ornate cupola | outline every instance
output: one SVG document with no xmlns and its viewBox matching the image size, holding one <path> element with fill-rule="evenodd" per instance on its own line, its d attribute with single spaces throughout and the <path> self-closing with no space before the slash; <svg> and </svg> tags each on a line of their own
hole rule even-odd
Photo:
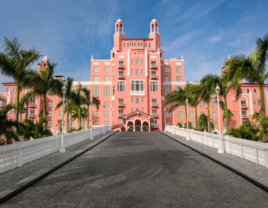
<svg viewBox="0 0 268 208">
<path fill-rule="evenodd" d="M 150 31 L 149 38 L 153 39 L 152 45 L 153 49 L 153 50 L 157 51 L 159 49 L 157 48 L 161 48 L 161 41 L 160 37 L 161 37 L 159 30 L 159 24 L 157 20 L 155 19 L 153 19 L 150 24 Z"/>
<path fill-rule="evenodd" d="M 115 52 L 121 52 L 122 46 L 122 39 L 126 38 L 125 37 L 124 29 L 124 25 L 123 21 L 119 18 L 115 23 L 115 27 L 114 40 L 114 46 L 111 52 L 111 57 L 113 57 Z"/>
</svg>

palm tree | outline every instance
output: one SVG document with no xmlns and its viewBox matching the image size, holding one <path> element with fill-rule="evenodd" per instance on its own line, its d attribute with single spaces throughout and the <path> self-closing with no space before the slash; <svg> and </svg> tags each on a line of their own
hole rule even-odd
<svg viewBox="0 0 268 208">
<path fill-rule="evenodd" d="M 235 137 L 238 138 L 253 140 L 255 140 L 255 141 L 259 139 L 258 132 L 258 128 L 251 124 L 249 120 L 248 120 L 244 123 L 238 128 L 231 127 L 227 130 L 226 135 L 230 135 Z"/>
<path fill-rule="evenodd" d="M 214 130 L 214 125 L 211 119 L 210 122 L 209 121 L 208 119 L 208 115 L 207 117 L 206 115 L 202 113 L 199 117 L 198 121 L 198 125 L 201 130 L 205 130 L 208 131 L 208 121 L 210 123 L 210 125 L 211 129 Z"/>
<path fill-rule="evenodd" d="M 70 105 L 71 115 L 71 120 L 73 121 L 78 120 L 79 122 L 79 118 L 81 120 L 82 119 L 86 119 L 88 116 L 88 112 L 87 108 L 84 107 L 80 108 L 81 112 L 80 110 L 80 117 L 79 117 L 79 108 L 73 103 L 71 101 Z"/>
<path fill-rule="evenodd" d="M 69 117 L 70 109 L 69 111 L 70 94 L 72 90 L 71 87 L 72 87 L 74 78 L 68 77 L 65 83 L 64 82 L 66 89 L 66 95 L 65 93 L 66 103 L 64 115 L 66 111 L 66 133 L 70 132 L 69 131 Z M 55 108 L 55 110 L 56 110 L 61 107 L 62 107 L 63 102 L 61 101 L 60 101 Z M 63 98 L 63 95 L 61 90 L 57 91 L 56 90 L 56 94 L 60 97 Z M 63 88 L 63 85 L 62 86 Z"/>
<path fill-rule="evenodd" d="M 46 118 L 47 111 L 46 110 L 46 102 L 47 94 L 50 93 L 56 92 L 61 90 L 61 86 L 62 86 L 61 82 L 58 80 L 53 78 L 54 67 L 55 68 L 57 64 L 53 63 L 52 64 L 48 63 L 47 62 L 47 66 L 45 69 L 41 70 L 40 74 L 36 72 L 25 79 L 25 85 L 33 88 L 34 90 L 27 93 L 22 97 L 21 102 L 24 103 L 28 102 L 39 96 L 43 96 L 43 117 Z M 45 129 L 46 127 L 46 123 L 44 123 Z"/>
<path fill-rule="evenodd" d="M 252 119 L 256 119 L 256 121 L 258 124 L 261 116 L 261 113 L 257 112 L 255 112 L 252 117 Z"/>
<path fill-rule="evenodd" d="M 0 110 L 0 127 L 1 125 L 0 131 L 0 135 L 3 135 L 6 139 L 7 143 L 13 139 L 18 140 L 18 136 L 17 135 L 14 131 L 13 129 L 14 127 L 18 127 L 19 124 L 20 123 L 11 119 L 8 119 L 7 115 L 10 110 L 15 108 L 15 106 L 11 104 L 7 104 L 5 108 Z"/>
<path fill-rule="evenodd" d="M 28 75 L 33 73 L 33 71 L 28 69 L 27 71 L 26 68 L 31 66 L 31 64 L 32 64 L 41 57 L 38 51 L 37 52 L 34 48 L 28 51 L 22 50 L 17 38 L 12 39 L 14 40 L 9 40 L 5 37 L 4 36 L 5 53 L 0 52 L 0 70 L 1 74 L 9 77 L 13 77 L 16 82 L 17 87 L 16 94 L 16 104 L 15 102 L 16 108 L 15 121 L 19 122 L 19 106 L 21 87 L 23 84 L 25 79 Z M 18 133 L 18 128 L 17 130 L 17 135 Z"/>
<path fill-rule="evenodd" d="M 267 78 L 268 78 L 268 74 L 265 62 L 268 58 L 268 34 L 266 34 L 263 39 L 259 38 L 257 40 L 256 45 L 257 43 L 256 51 L 255 51 L 248 57 L 247 58 L 244 54 L 240 55 L 236 55 L 234 56 L 230 59 L 226 60 L 227 71 L 225 76 L 227 81 L 231 81 L 236 80 L 238 81 L 244 79 L 249 82 L 252 83 L 256 83 L 259 85 L 261 101 L 261 109 L 263 116 L 265 113 L 264 88 L 264 83 Z"/>
<path fill-rule="evenodd" d="M 87 115 L 87 127 L 89 130 L 89 107 L 91 104 L 90 100 L 91 98 L 90 94 L 90 90 L 86 88 L 82 88 L 82 91 L 84 95 L 85 99 L 85 105 L 87 105 L 88 112 Z M 93 103 L 97 108 L 98 111 L 99 107 L 100 102 L 97 98 L 93 97 L 92 96 L 93 102 Z"/>
<path fill-rule="evenodd" d="M 47 129 L 45 129 L 43 124 L 47 122 L 45 118 L 44 117 L 40 117 L 39 121 L 37 123 L 37 119 L 35 123 L 34 122 L 32 119 L 25 119 L 20 125 L 20 132 L 19 130 L 20 135 L 24 137 L 25 140 L 36 139 L 44 137 L 52 136 L 53 135 L 51 131 Z"/>
</svg>

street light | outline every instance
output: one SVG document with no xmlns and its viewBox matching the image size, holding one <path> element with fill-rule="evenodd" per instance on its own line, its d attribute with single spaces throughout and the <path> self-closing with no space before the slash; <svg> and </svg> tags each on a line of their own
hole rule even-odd
<svg viewBox="0 0 268 208">
<path fill-rule="evenodd" d="M 105 107 L 105 103 L 103 106 L 103 112 L 104 110 L 103 117 L 103 134 L 105 134 L 104 125 L 104 121 Z"/>
<path fill-rule="evenodd" d="M 217 96 L 218 110 L 218 114 L 219 130 L 219 144 L 218 153 L 224 153 L 223 145 L 222 142 L 221 129 L 220 116 L 219 101 L 220 88 L 217 83 L 217 87 L 215 89 Z"/>
<path fill-rule="evenodd" d="M 90 99 L 91 107 L 91 139 L 93 139 L 93 135 L 92 130 L 93 126 L 92 113 L 92 112 L 93 98 Z"/>
<path fill-rule="evenodd" d="M 60 152 L 62 153 L 65 152 L 64 142 L 63 137 L 64 123 L 64 111 L 65 99 L 66 89 L 65 84 L 62 88 L 63 100 L 63 107 L 62 122 L 62 132 L 61 143 L 59 151 Z"/>
<path fill-rule="evenodd" d="M 186 97 L 185 103 L 186 101 L 186 110 L 187 124 L 187 135 L 186 140 L 190 140 L 189 135 L 188 122 L 188 104 L 189 102 L 187 98 Z"/>
</svg>

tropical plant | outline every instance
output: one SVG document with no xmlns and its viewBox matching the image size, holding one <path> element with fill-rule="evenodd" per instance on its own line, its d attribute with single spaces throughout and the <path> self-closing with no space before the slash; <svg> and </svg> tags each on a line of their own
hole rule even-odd
<svg viewBox="0 0 268 208">
<path fill-rule="evenodd" d="M 183 126 L 181 122 L 178 122 L 177 125 L 178 127 L 182 128 Z"/>
<path fill-rule="evenodd" d="M 190 122 L 188 122 L 188 127 L 190 129 L 194 128 L 193 127 L 192 123 Z M 184 128 L 188 129 L 187 128 L 187 122 L 185 123 L 184 124 Z"/>
<path fill-rule="evenodd" d="M 208 116 L 206 116 L 206 115 L 202 113 L 199 117 L 198 121 L 198 125 L 199 129 L 205 131 L 203 130 L 208 131 Z M 209 121 L 211 129 L 214 130 L 214 125 L 212 120 L 210 120 L 210 123 Z"/>
<path fill-rule="evenodd" d="M 84 103 L 87 107 L 87 128 L 89 128 L 89 107 L 91 104 L 90 100 L 91 98 L 90 94 L 90 90 L 86 88 L 82 88 L 82 92 L 83 92 L 85 98 L 85 102 Z M 95 105 L 98 111 L 100 102 L 97 98 L 93 97 L 92 96 L 93 101 L 93 105 Z"/>
<path fill-rule="evenodd" d="M 51 131 L 47 129 L 45 129 L 43 124 L 47 122 L 45 118 L 44 117 L 40 117 L 39 121 L 37 123 L 37 119 L 35 122 L 31 119 L 26 119 L 22 122 L 24 123 L 20 123 L 20 129 L 19 134 L 24 137 L 24 140 L 36 139 L 44 137 L 51 136 L 53 135 Z"/>
<path fill-rule="evenodd" d="M 244 54 L 240 55 L 236 55 L 231 58 L 232 59 L 227 59 L 225 65 L 227 66 L 227 70 L 225 74 L 225 77 L 227 81 L 240 81 L 243 79 L 251 83 L 257 84 L 259 85 L 261 101 L 261 110 L 263 115 L 265 114 L 265 110 L 264 89 L 264 83 L 267 78 L 268 78 L 268 74 L 265 62 L 268 58 L 268 34 L 266 34 L 263 39 L 259 38 L 257 40 L 256 45 L 257 43 L 256 50 L 248 57 L 247 58 Z"/>
<path fill-rule="evenodd" d="M 15 102 L 16 108 L 15 121 L 19 122 L 19 105 L 21 88 L 22 88 L 25 79 L 28 75 L 33 73 L 33 71 L 28 69 L 26 71 L 26 68 L 31 66 L 31 64 L 32 64 L 41 57 L 38 51 L 37 52 L 34 48 L 28 51 L 24 50 L 22 50 L 21 45 L 18 41 L 17 38 L 12 39 L 14 40 L 9 40 L 5 37 L 4 36 L 5 53 L 0 52 L 0 70 L 1 74 L 9 77 L 13 77 L 13 78 L 16 82 L 17 89 L 16 92 L 16 104 Z M 17 130 L 17 136 L 18 134 L 18 128 Z"/>
<path fill-rule="evenodd" d="M 260 119 L 262 115 L 261 113 L 257 112 L 256 112 L 252 115 L 252 119 L 256 119 L 256 123 L 258 124 Z"/>
<path fill-rule="evenodd" d="M 58 64 L 52 63 L 53 64 L 47 63 L 47 67 L 40 71 L 40 75 L 37 71 L 33 74 L 32 74 L 25 79 L 25 85 L 33 88 L 34 90 L 27 93 L 21 98 L 21 102 L 24 103 L 28 102 L 34 99 L 34 98 L 43 96 L 43 117 L 46 118 L 47 110 L 46 111 L 46 106 L 47 94 L 50 93 L 61 90 L 61 86 L 62 86 L 61 82 L 57 79 L 53 79 L 53 74 L 54 70 L 57 65 Z M 46 123 L 44 123 L 44 127 L 46 128 Z"/>
<path fill-rule="evenodd" d="M 79 108 L 73 103 L 71 101 L 69 108 L 70 106 L 71 114 L 71 120 L 73 121 L 81 119 L 86 119 L 88 116 L 88 112 L 87 108 L 84 107 L 80 108 L 81 112 L 80 110 L 80 118 L 79 116 Z"/>
</svg>

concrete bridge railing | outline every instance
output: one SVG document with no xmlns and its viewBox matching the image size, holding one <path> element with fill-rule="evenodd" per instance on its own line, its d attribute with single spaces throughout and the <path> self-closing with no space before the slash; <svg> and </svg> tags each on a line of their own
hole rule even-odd
<svg viewBox="0 0 268 208">
<path fill-rule="evenodd" d="M 41 138 L 22 142 L 17 142 L 14 144 L 4 146 L 0 146 L 0 174 L 7 171 L 12 170 L 17 167 L 20 167 L 26 163 L 30 163 L 35 160 L 59 151 L 60 146 L 61 142 L 61 135 L 53 135 L 55 136 Z M 100 126 L 92 128 L 92 136 L 91 133 L 91 129 L 88 129 L 65 134 L 64 133 L 63 139 L 65 148 L 69 147 L 88 139 L 92 139 L 96 136 L 104 133 L 110 130 L 110 126 Z"/>
<path fill-rule="evenodd" d="M 236 138 L 232 137 L 228 135 L 222 135 L 223 146 L 224 148 L 224 152 L 241 158 L 252 162 L 265 167 L 268 168 L 268 143 L 263 143 L 244 139 Z M 197 131 L 189 128 L 189 139 L 202 144 L 213 148 L 218 149 L 220 143 L 219 139 L 219 135 L 205 132 Z M 173 134 L 179 135 L 183 137 L 187 137 L 187 129 L 176 127 L 178 126 L 171 126 L 167 125 L 165 130 Z"/>
</svg>

